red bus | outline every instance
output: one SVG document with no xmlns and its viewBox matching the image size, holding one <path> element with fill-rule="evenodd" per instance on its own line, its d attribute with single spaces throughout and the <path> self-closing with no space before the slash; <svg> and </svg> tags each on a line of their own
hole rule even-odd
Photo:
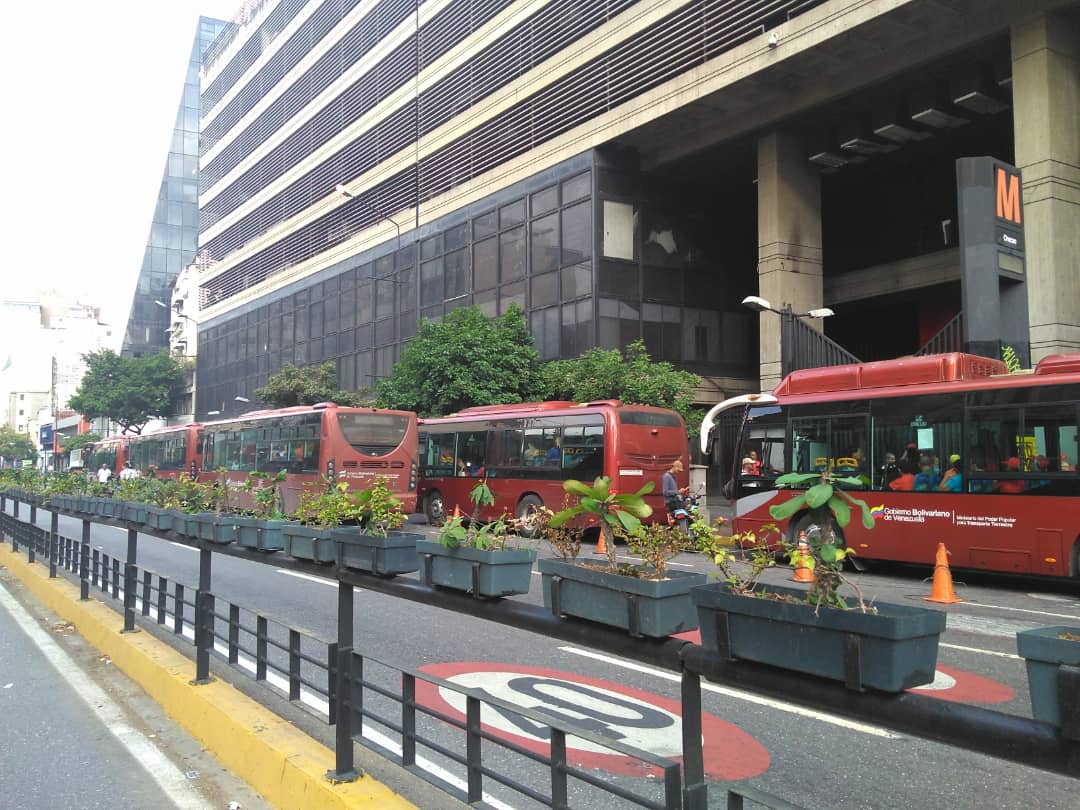
<svg viewBox="0 0 1080 810">
<path fill-rule="evenodd" d="M 657 486 L 647 498 L 657 519 L 664 519 L 665 511 L 659 485 L 662 474 L 678 458 L 685 465 L 680 486 L 688 485 L 688 439 L 683 419 L 674 411 L 607 400 L 580 404 L 562 401 L 474 407 L 444 418 L 421 419 L 419 504 L 432 524 L 440 525 L 455 506 L 471 512 L 468 496 L 478 479 L 486 477 L 497 500 L 484 516 L 511 514 L 524 518 L 532 508 L 544 506 L 558 511 L 565 499 L 562 482 L 567 479 L 591 481 L 598 476 L 608 476 L 619 491 L 635 491 L 651 480 Z"/>
<path fill-rule="evenodd" d="M 1009 374 L 1000 361 L 956 353 L 798 371 L 788 375 L 772 393 L 739 397 L 716 405 L 702 422 L 701 449 L 706 450 L 718 416 L 725 410 L 743 414 L 730 475 L 734 490 L 736 531 L 755 530 L 772 521 L 767 508 L 789 497 L 772 483 L 782 472 L 810 473 L 830 468 L 864 481 L 858 496 L 872 507 L 877 525 L 869 532 L 853 519 L 842 535 L 848 547 L 857 550 L 856 560 L 888 560 L 932 565 L 938 542 L 946 542 L 954 567 L 1060 577 L 1080 575 L 1080 478 L 1077 473 L 1080 412 L 1080 353 L 1046 357 L 1031 371 Z M 811 521 L 804 511 L 780 525 L 790 540 Z"/>
<path fill-rule="evenodd" d="M 320 403 L 316 405 L 250 412 L 239 417 L 201 425 L 201 478 L 210 478 L 220 469 L 225 468 L 227 479 L 237 487 L 249 478 L 249 472 L 287 472 L 283 489 L 286 512 L 294 512 L 305 485 L 321 482 L 324 477 L 348 481 L 356 490 L 368 487 L 376 476 L 383 477 L 408 512 L 415 511 L 417 486 L 417 419 L 415 413 L 367 408 L 338 407 L 335 403 Z"/>
<path fill-rule="evenodd" d="M 96 475 L 102 464 L 106 464 L 112 472 L 114 477 L 118 477 L 128 457 L 127 452 L 127 444 L 131 437 L 124 434 L 105 438 L 97 442 L 87 445 L 83 453 L 83 469 Z"/>
<path fill-rule="evenodd" d="M 127 457 L 142 476 L 147 476 L 152 468 L 157 478 L 176 478 L 185 474 L 194 479 L 201 469 L 201 444 L 199 437 L 202 427 L 198 423 L 159 429 L 141 435 L 128 437 L 127 448 Z"/>
</svg>

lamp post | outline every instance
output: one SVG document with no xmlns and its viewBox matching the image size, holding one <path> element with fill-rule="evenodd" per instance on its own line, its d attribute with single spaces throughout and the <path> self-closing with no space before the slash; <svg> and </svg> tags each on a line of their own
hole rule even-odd
<svg viewBox="0 0 1080 810">
<path fill-rule="evenodd" d="M 781 317 L 781 326 L 780 344 L 781 352 L 781 377 L 785 377 L 795 370 L 795 359 L 794 355 L 795 343 L 795 321 L 799 318 L 811 318 L 822 319 L 832 316 L 836 313 L 830 308 L 824 307 L 811 309 L 805 312 L 795 313 L 789 304 L 782 309 L 775 309 L 768 300 L 758 296 L 751 295 L 744 298 L 741 304 L 756 312 L 773 312 Z"/>
<path fill-rule="evenodd" d="M 382 214 L 378 211 L 365 203 L 361 202 L 360 205 L 366 210 L 376 215 L 383 221 L 387 221 L 395 227 L 396 231 L 396 236 L 395 257 L 397 250 L 400 250 L 401 244 L 401 229 L 399 224 L 394 220 L 388 216 Z M 335 191 L 346 198 L 352 200 L 360 199 L 342 183 L 338 183 L 335 187 Z"/>
<path fill-rule="evenodd" d="M 206 412 L 208 416 L 218 416 L 223 414 L 226 409 L 227 400 L 223 400 L 220 409 L 210 410 Z M 238 396 L 233 397 L 233 401 L 243 403 L 250 403 L 251 401 L 248 397 Z"/>
</svg>

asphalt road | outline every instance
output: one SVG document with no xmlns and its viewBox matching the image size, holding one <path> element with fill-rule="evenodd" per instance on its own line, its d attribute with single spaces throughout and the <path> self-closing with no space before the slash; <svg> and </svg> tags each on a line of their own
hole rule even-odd
<svg viewBox="0 0 1080 810">
<path fill-rule="evenodd" d="M 724 807 L 723 784 L 743 781 L 804 808 L 865 810 L 871 808 L 1033 808 L 1073 810 L 1080 806 L 1080 782 L 828 715 L 807 714 L 794 693 L 787 704 L 708 684 L 704 693 L 705 729 L 705 764 L 717 788 L 710 792 L 710 806 Z M 549 699 L 557 705 L 592 706 L 586 715 L 613 717 L 626 742 L 669 756 L 679 751 L 678 705 L 680 687 L 674 675 L 501 625 L 361 590 L 356 593 L 356 647 L 377 658 L 412 667 L 432 667 L 435 672 L 506 697 Z M 1032 626 L 1080 622 L 1078 589 L 1066 583 L 1019 581 L 980 575 L 956 586 L 964 603 L 937 607 L 949 616 L 939 655 L 939 677 L 931 691 L 935 696 L 1031 716 L 1023 661 L 1015 656 L 1015 631 Z M 274 615 L 330 639 L 335 637 L 335 588 L 333 583 L 215 554 L 213 590 L 239 604 Z M 853 576 L 868 599 L 924 605 L 921 597 L 929 592 L 930 567 L 923 569 L 891 567 Z M 192 549 L 144 535 L 139 543 L 139 564 L 189 584 L 197 583 L 198 554 Z M 654 776 L 621 760 L 570 752 L 601 778 L 634 789 L 656 789 Z M 548 775 L 484 745 L 485 760 L 510 769 L 513 776 L 546 791 Z M 124 555 L 125 533 L 120 529 L 94 526 L 93 543 L 111 555 Z M 514 733 L 516 740 L 542 744 L 519 721 L 484 712 L 484 723 Z M 583 793 L 571 794 L 573 807 L 618 807 L 610 798 Z M 399 676 L 370 664 L 364 675 L 396 690 Z M 709 563 L 698 555 L 684 555 L 673 562 L 678 569 L 710 571 Z M 527 807 L 530 803 L 492 785 L 491 795 L 504 806 Z M 460 734 L 426 725 L 452 748 L 463 749 Z M 78 521 L 63 518 L 60 531 L 78 537 Z M 791 571 L 779 569 L 766 573 L 765 581 L 784 582 Z M 539 581 L 524 601 L 541 604 Z M 600 696 L 613 690 L 623 694 L 612 704 Z M 384 702 L 385 716 L 396 717 L 394 707 Z M 364 729 L 378 740 L 385 729 Z M 429 696 L 445 711 L 454 707 Z"/>
</svg>

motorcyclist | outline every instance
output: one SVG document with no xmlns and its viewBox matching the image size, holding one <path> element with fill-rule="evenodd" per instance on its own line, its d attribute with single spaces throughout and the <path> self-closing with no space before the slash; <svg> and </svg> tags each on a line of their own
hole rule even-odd
<svg viewBox="0 0 1080 810">
<path fill-rule="evenodd" d="M 676 510 L 682 508 L 685 504 L 685 495 L 688 491 L 688 487 L 680 489 L 677 480 L 677 475 L 683 472 L 684 468 L 681 459 L 676 459 L 662 476 L 662 496 L 669 515 L 673 515 Z"/>
</svg>

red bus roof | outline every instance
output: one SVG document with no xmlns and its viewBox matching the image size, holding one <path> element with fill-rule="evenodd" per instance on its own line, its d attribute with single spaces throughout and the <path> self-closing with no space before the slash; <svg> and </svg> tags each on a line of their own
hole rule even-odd
<svg viewBox="0 0 1080 810">
<path fill-rule="evenodd" d="M 872 363 L 854 364 L 796 371 L 789 375 L 772 392 L 782 403 L 877 398 L 923 393 L 938 393 L 1080 382 L 1080 353 L 1047 357 L 1037 365 L 1033 372 L 1009 374 L 1003 362 L 994 359 L 960 353 L 909 357 Z"/>
<path fill-rule="evenodd" d="M 550 401 L 469 407 L 445 417 L 428 417 L 420 420 L 425 423 L 452 421 L 460 419 L 500 416 L 509 417 L 527 415 L 531 413 L 577 413 L 590 410 L 596 411 L 608 408 L 622 408 L 629 407 L 640 410 L 669 412 L 670 410 L 653 406 L 625 403 L 620 400 L 600 400 L 581 403 L 554 400 Z"/>
<path fill-rule="evenodd" d="M 184 432 L 193 427 L 198 428 L 202 426 L 201 423 L 190 423 L 183 425 L 169 426 L 155 429 L 149 432 L 133 436 L 128 437 L 129 439 L 150 438 L 172 433 Z"/>
</svg>

